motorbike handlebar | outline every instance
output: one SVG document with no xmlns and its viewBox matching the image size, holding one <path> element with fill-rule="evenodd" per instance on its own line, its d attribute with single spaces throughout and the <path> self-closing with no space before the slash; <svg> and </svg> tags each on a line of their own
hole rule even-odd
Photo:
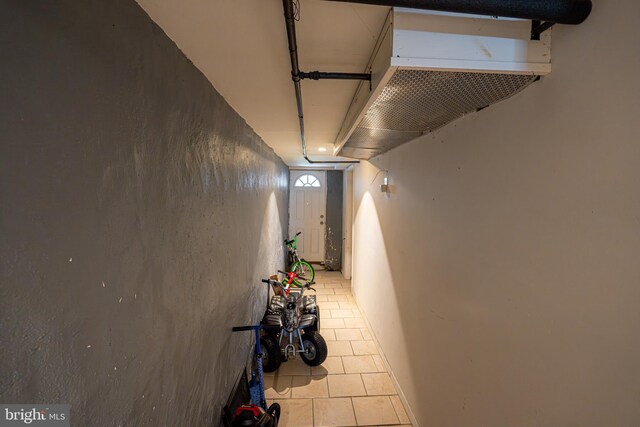
<svg viewBox="0 0 640 427">
<path fill-rule="evenodd" d="M 264 325 L 260 325 L 240 326 L 232 327 L 232 332 L 244 331 L 257 330 L 261 329 L 266 330 L 280 330 L 281 328 L 280 326 L 272 325 Z"/>
<path fill-rule="evenodd" d="M 232 331 L 236 332 L 239 331 L 246 331 L 258 329 L 261 327 L 259 326 L 238 326 L 236 327 L 232 327 Z"/>
</svg>

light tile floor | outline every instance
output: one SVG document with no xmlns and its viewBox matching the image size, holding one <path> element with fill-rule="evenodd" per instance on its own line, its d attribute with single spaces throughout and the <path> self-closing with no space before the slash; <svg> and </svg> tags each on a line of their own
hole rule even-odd
<svg viewBox="0 0 640 427">
<path fill-rule="evenodd" d="M 311 368 L 303 363 L 300 358 L 283 363 L 277 372 L 265 376 L 266 393 L 269 404 L 276 401 L 281 405 L 282 413 L 279 427 L 329 426 L 333 427 L 366 426 L 410 426 L 410 421 L 380 356 L 352 295 L 350 281 L 343 278 L 341 273 L 319 271 L 316 276 L 316 293 L 321 312 L 321 333 L 328 345 L 328 358 L 321 366 Z"/>
</svg>

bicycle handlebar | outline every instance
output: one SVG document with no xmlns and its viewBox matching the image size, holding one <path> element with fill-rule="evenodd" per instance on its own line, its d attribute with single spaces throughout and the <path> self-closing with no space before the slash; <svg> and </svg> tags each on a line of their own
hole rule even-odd
<svg viewBox="0 0 640 427">
<path fill-rule="evenodd" d="M 317 283 L 313 281 L 309 281 L 309 279 L 302 276 L 296 275 L 293 277 L 296 279 L 300 279 L 306 282 L 303 286 L 298 285 L 294 285 L 300 287 L 304 287 L 315 290 L 315 289 L 311 288 L 311 285 Z M 280 281 L 272 280 L 262 279 L 262 282 L 268 284 L 274 284 L 283 285 L 283 283 L 278 282 Z M 288 278 L 290 273 L 281 270 L 277 270 L 277 272 L 284 275 Z"/>
<path fill-rule="evenodd" d="M 286 245 L 290 245 L 290 244 L 294 243 L 294 241 L 295 239 L 288 240 L 286 238 L 284 241 Z M 302 232 L 297 232 L 295 236 L 299 236 Z"/>
</svg>

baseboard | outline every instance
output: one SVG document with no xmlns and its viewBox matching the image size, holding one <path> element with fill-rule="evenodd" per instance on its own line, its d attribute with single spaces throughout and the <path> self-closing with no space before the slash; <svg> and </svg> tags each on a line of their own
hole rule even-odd
<svg viewBox="0 0 640 427">
<path fill-rule="evenodd" d="M 408 403 L 405 395 L 396 378 L 384 352 L 381 347 L 373 329 L 365 313 L 360 308 L 359 303 L 358 306 L 365 323 L 371 333 L 374 342 L 386 368 L 395 387 L 398 392 L 398 395 L 403 404 L 408 417 L 413 427 L 419 427 L 417 420 L 411 408 Z M 355 294 L 356 302 L 357 304 L 357 297 Z"/>
</svg>

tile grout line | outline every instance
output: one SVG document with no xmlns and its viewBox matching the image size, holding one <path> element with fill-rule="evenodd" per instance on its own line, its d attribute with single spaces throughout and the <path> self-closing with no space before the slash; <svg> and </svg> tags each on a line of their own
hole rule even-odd
<svg viewBox="0 0 640 427">
<path fill-rule="evenodd" d="M 357 415 L 355 411 L 355 406 L 353 401 L 353 397 L 350 397 L 351 405 L 352 405 L 352 409 L 354 416 L 354 418 L 356 426 L 358 426 L 358 422 Z"/>
<path fill-rule="evenodd" d="M 391 401 L 392 406 L 397 417 L 399 421 L 399 423 L 402 423 L 400 415 L 397 408 L 396 409 L 396 405 L 393 404 L 393 401 Z M 401 398 L 397 395 L 394 396 L 396 396 L 400 399 Z M 388 398 L 391 400 L 391 396 Z M 405 416 L 406 414 L 406 409 L 405 411 Z M 401 403 L 400 401 L 401 405 L 402 405 L 402 400 Z"/>
</svg>

